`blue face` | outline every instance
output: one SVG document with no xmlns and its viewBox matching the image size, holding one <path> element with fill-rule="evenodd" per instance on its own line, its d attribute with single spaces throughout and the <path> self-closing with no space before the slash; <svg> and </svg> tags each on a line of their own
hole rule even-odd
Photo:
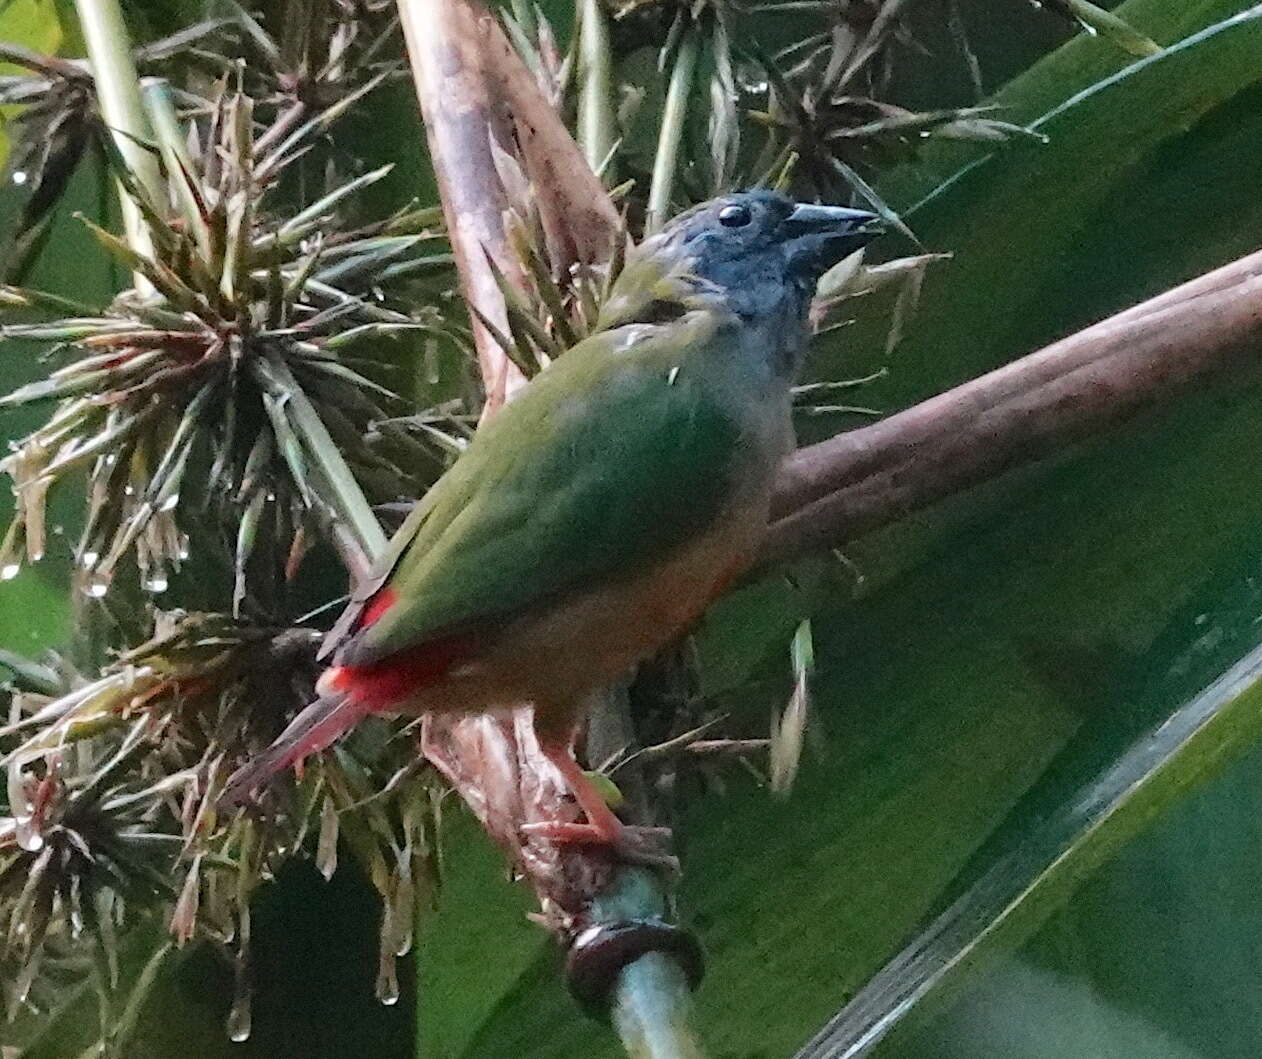
<svg viewBox="0 0 1262 1059">
<path fill-rule="evenodd" d="M 801 204 L 773 191 L 753 191 L 724 196 L 692 209 L 676 218 L 663 234 L 679 240 L 693 261 L 692 272 L 734 293 L 755 283 L 795 288 L 798 293 L 809 298 L 819 277 L 837 262 L 862 247 L 878 233 L 871 227 L 877 219 L 873 214 L 848 208 Z"/>
</svg>

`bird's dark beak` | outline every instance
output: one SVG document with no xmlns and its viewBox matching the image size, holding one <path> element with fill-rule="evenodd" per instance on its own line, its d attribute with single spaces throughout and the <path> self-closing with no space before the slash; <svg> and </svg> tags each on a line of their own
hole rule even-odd
<svg viewBox="0 0 1262 1059">
<path fill-rule="evenodd" d="M 801 203 L 796 205 L 783 224 L 794 257 L 818 275 L 867 244 L 882 232 L 878 215 L 866 211 L 842 207 Z"/>
</svg>

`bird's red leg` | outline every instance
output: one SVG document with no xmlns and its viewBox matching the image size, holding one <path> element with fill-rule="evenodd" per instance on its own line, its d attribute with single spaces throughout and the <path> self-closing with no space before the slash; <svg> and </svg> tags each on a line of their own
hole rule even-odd
<svg viewBox="0 0 1262 1059">
<path fill-rule="evenodd" d="M 587 819 L 587 824 L 570 824 L 559 822 L 551 822 L 541 826 L 535 833 L 541 833 L 545 827 L 547 836 L 555 841 L 589 842 L 617 846 L 625 841 L 625 826 L 612 811 L 589 777 L 581 769 L 568 745 L 543 744 L 541 748 L 546 757 L 557 767 Z"/>
<path fill-rule="evenodd" d="M 628 827 L 615 815 L 591 780 L 578 765 L 568 741 L 560 744 L 541 740 L 541 751 L 558 769 L 587 819 L 586 823 L 551 821 L 523 825 L 522 830 L 525 834 L 563 844 L 587 844 L 607 846 L 621 858 L 629 862 L 678 870 L 678 860 L 651 847 L 655 839 L 659 844 L 671 832 L 665 828 Z"/>
</svg>

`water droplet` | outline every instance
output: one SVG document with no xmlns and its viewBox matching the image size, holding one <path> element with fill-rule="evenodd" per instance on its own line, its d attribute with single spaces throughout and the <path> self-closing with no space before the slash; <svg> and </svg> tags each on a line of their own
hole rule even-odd
<svg viewBox="0 0 1262 1059">
<path fill-rule="evenodd" d="M 135 490 L 131 484 L 125 484 L 123 492 L 125 496 L 130 496 L 134 495 Z"/>
<path fill-rule="evenodd" d="M 15 830 L 15 836 L 18 844 L 25 852 L 37 852 L 43 849 L 45 841 L 42 835 L 32 827 L 29 820 L 19 820 Z M 19 924 L 20 928 L 25 929 L 25 924 Z"/>
<path fill-rule="evenodd" d="M 239 1043 L 249 1039 L 251 1033 L 252 1013 L 250 976 L 247 955 L 238 952 L 235 963 L 234 974 L 234 995 L 232 1004 L 226 1019 L 225 1029 L 230 1040 Z"/>
<path fill-rule="evenodd" d="M 7 563 L 0 570 L 0 580 L 11 580 L 17 576 L 20 570 L 20 563 Z"/>
<path fill-rule="evenodd" d="M 250 1006 L 247 998 L 244 1003 L 238 1002 L 234 1004 L 228 1015 L 226 1023 L 226 1031 L 230 1040 L 236 1043 L 242 1043 L 249 1039 L 251 1032 L 251 1019 Z"/>
<path fill-rule="evenodd" d="M 392 1006 L 398 1003 L 400 993 L 396 970 L 396 962 L 393 954 L 383 950 L 381 957 L 379 971 L 376 984 L 376 995 L 379 1002 L 386 1006 Z"/>
<path fill-rule="evenodd" d="M 765 94 L 768 90 L 769 86 L 765 70 L 761 65 L 753 63 L 740 64 L 736 72 L 736 81 L 739 88 L 744 92 L 756 95 Z"/>
<path fill-rule="evenodd" d="M 276 494 L 269 491 L 265 499 L 269 502 L 274 502 L 276 499 Z"/>
<path fill-rule="evenodd" d="M 108 582 L 104 580 L 97 580 L 89 583 L 84 590 L 87 595 L 91 598 L 102 598 L 107 594 L 108 588 Z"/>
<path fill-rule="evenodd" d="M 88 551 L 83 553 L 80 559 L 80 564 L 86 569 L 90 569 L 95 565 L 99 558 L 99 553 L 95 551 Z"/>
<path fill-rule="evenodd" d="M 144 585 L 145 589 L 154 594 L 159 594 L 165 592 L 169 586 L 168 578 L 165 575 L 159 574 L 151 577 L 145 580 Z"/>
<path fill-rule="evenodd" d="M 26 184 L 28 179 L 28 175 L 26 171 L 22 170 L 15 170 L 12 175 L 12 182 L 16 185 L 21 186 Z"/>
<path fill-rule="evenodd" d="M 180 499 L 179 493 L 175 493 L 166 499 L 162 504 L 159 510 L 162 512 L 168 512 L 177 507 Z"/>
</svg>

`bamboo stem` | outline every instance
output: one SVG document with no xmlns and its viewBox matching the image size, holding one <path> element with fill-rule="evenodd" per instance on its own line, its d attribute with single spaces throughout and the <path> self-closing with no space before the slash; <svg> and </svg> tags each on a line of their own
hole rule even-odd
<svg viewBox="0 0 1262 1059">
<path fill-rule="evenodd" d="M 695 27 L 690 26 L 685 29 L 675 58 L 663 111 L 649 194 L 645 230 L 650 234 L 660 229 L 669 215 L 675 176 L 678 167 L 680 147 L 687 118 L 689 98 L 692 92 L 699 47 L 698 33 Z"/>
<path fill-rule="evenodd" d="M 630 1059 L 702 1059 L 702 1053 L 688 1025 L 690 1003 L 687 983 L 681 969 L 675 961 L 663 953 L 653 952 L 641 957 L 623 969 L 619 978 L 612 1017 Z"/>
<path fill-rule="evenodd" d="M 76 6 L 94 77 L 97 97 L 103 119 L 114 138 L 118 151 L 138 185 L 157 203 L 164 202 L 165 194 L 157 159 L 144 145 L 150 138 L 140 95 L 138 77 L 132 53 L 132 48 L 117 0 L 76 0 Z M 151 257 L 153 252 L 151 236 L 139 209 L 120 186 L 121 207 L 128 243 L 138 253 Z"/>
<path fill-rule="evenodd" d="M 614 183 L 612 162 L 602 174 L 601 168 L 609 158 L 614 146 L 616 135 L 612 96 L 611 52 L 608 27 L 602 0 L 578 0 L 577 9 L 579 36 L 579 64 L 578 141 L 588 165 L 594 172 L 600 173 L 606 184 Z"/>
</svg>

